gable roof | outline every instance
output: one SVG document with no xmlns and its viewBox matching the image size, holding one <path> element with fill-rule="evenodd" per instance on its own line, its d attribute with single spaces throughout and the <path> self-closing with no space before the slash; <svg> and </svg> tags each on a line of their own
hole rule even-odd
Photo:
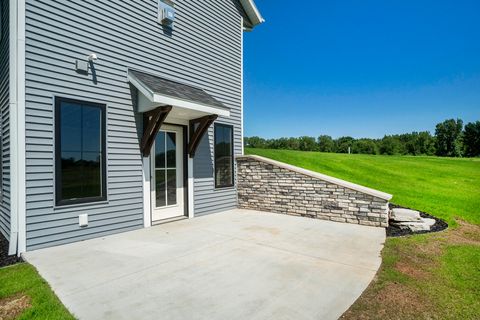
<svg viewBox="0 0 480 320">
<path fill-rule="evenodd" d="M 202 89 L 168 79 L 135 70 L 128 70 L 129 77 L 133 76 L 148 90 L 152 93 L 172 98 L 190 102 L 219 108 L 228 110 L 228 108 L 222 103 L 206 92 Z"/>
<path fill-rule="evenodd" d="M 256 26 L 264 22 L 266 22 L 265 21 L 255 4 L 253 0 L 240 0 L 240 2 L 246 14 L 250 21 L 250 23 L 245 23 L 245 29 L 246 27 L 248 31 L 252 29 Z"/>
</svg>

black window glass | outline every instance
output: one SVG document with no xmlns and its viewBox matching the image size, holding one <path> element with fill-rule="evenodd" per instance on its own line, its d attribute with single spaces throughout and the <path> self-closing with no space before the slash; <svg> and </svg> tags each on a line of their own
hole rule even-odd
<svg viewBox="0 0 480 320">
<path fill-rule="evenodd" d="M 156 203 L 156 208 L 161 207 L 175 205 L 177 202 L 176 162 L 177 154 L 176 137 L 177 139 L 176 133 L 170 132 L 160 131 L 157 135 L 155 142 L 155 181 Z"/>
<path fill-rule="evenodd" d="M 222 187 L 228 187 L 233 186 L 233 127 L 225 125 L 217 124 L 215 126 L 215 184 L 217 188 Z"/>
<path fill-rule="evenodd" d="M 157 169 L 159 170 L 155 170 L 155 177 L 156 199 L 156 207 L 161 207 L 166 206 L 166 185 L 165 180 L 166 170 L 164 169 Z"/>
<path fill-rule="evenodd" d="M 62 204 L 100 200 L 105 198 L 105 177 L 104 130 L 104 106 L 73 101 L 59 98 L 56 103 L 57 121 L 56 128 L 57 148 L 56 152 L 57 160 L 57 203 Z"/>
<path fill-rule="evenodd" d="M 167 135 L 166 145 L 167 149 L 167 167 L 170 168 L 175 168 L 176 166 L 176 133 L 172 132 L 168 132 Z"/>
<path fill-rule="evenodd" d="M 158 168 L 165 168 L 165 132 L 161 131 L 157 134 L 155 146 L 155 167 Z"/>
<path fill-rule="evenodd" d="M 175 205 L 177 202 L 177 185 L 176 180 L 177 176 L 176 173 L 176 169 L 170 169 L 168 170 L 167 171 L 167 193 L 168 205 Z"/>
</svg>

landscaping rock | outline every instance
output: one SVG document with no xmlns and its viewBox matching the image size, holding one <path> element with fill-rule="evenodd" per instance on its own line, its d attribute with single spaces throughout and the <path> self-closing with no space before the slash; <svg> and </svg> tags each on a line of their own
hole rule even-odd
<svg viewBox="0 0 480 320">
<path fill-rule="evenodd" d="M 421 219 L 420 212 L 418 211 L 402 208 L 393 208 L 391 212 L 390 219 L 394 221 L 403 222 L 412 222 L 421 221 Z"/>
<path fill-rule="evenodd" d="M 411 221 L 397 222 L 393 221 L 392 224 L 404 229 L 408 228 L 409 229 L 413 232 L 424 231 L 430 231 L 431 227 L 436 223 L 435 219 L 424 218 L 420 218 L 420 220 L 418 221 Z"/>
<path fill-rule="evenodd" d="M 398 221 L 390 220 L 389 225 L 387 229 L 387 237 L 394 237 L 410 235 L 415 234 L 420 234 L 432 232 L 438 232 L 444 230 L 448 228 L 448 224 L 444 221 L 440 219 L 430 215 L 424 212 L 420 212 L 420 217 L 427 220 L 422 222 L 429 224 L 435 223 L 428 229 L 423 225 L 420 228 L 416 225 L 412 225 L 414 230 L 422 229 L 419 231 L 413 231 L 409 228 L 408 224 L 400 225 L 402 221 Z M 392 215 L 392 211 L 394 210 L 401 213 L 406 211 L 401 210 L 399 212 L 395 209 L 405 209 L 415 211 L 408 208 L 404 208 L 393 204 L 389 204 L 390 211 L 390 215 Z M 407 220 L 402 222 L 408 222 Z M 415 222 L 414 220 L 409 222 Z M 418 223 L 420 220 L 417 220 Z"/>
</svg>

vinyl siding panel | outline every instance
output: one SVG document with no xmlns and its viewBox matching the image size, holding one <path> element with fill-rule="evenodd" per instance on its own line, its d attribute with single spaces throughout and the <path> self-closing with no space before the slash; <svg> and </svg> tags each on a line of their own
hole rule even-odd
<svg viewBox="0 0 480 320">
<path fill-rule="evenodd" d="M 128 67 L 160 75 L 204 89 L 231 109 L 231 118 L 219 118 L 218 122 L 232 124 L 235 128 L 235 153 L 241 153 L 242 57 L 241 11 L 237 0 L 208 1 L 176 0 L 177 15 L 173 32 L 169 34 L 157 21 L 157 0 L 112 1 L 108 0 L 75 0 L 69 1 L 27 0 L 26 41 L 26 79 L 27 223 L 27 250 L 35 249 L 143 227 L 142 160 L 139 145 L 141 126 L 132 104 L 131 90 L 126 77 Z M 54 123 L 53 100 L 56 95 L 107 104 L 107 185 L 108 201 L 101 203 L 55 208 L 54 181 Z M 196 216 L 237 207 L 236 189 L 215 190 L 213 174 L 213 126 L 202 143 L 194 160 L 194 204 Z M 74 69 L 75 59 L 85 59 L 92 51 L 100 57 L 95 63 L 96 81 L 89 75 L 78 74 Z M 89 214 L 89 227 L 78 228 L 78 216 L 81 212 Z"/>
<path fill-rule="evenodd" d="M 0 210 L 0 233 L 9 240 L 10 230 L 10 145 L 9 114 L 9 0 L 0 0 L 1 11 L 0 60 L 0 135 L 0 142 L 1 154 L 0 163 L 2 172 L 1 181 Z"/>
</svg>

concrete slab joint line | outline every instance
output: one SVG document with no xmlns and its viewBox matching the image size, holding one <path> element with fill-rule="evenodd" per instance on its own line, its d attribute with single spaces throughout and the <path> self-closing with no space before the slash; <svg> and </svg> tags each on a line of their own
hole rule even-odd
<svg viewBox="0 0 480 320">
<path fill-rule="evenodd" d="M 236 157 L 238 181 L 238 202 L 240 208 L 273 212 L 341 222 L 380 227 L 387 227 L 389 211 L 388 204 L 392 195 L 333 177 L 255 155 Z"/>
</svg>

